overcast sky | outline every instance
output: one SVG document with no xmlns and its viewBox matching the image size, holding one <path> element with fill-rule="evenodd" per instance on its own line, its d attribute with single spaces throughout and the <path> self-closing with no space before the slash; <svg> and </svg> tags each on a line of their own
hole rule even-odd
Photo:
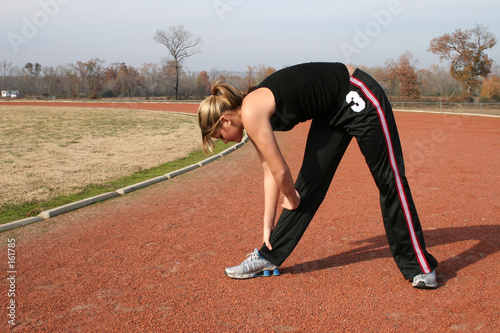
<svg viewBox="0 0 500 333">
<path fill-rule="evenodd" d="M 202 39 L 201 53 L 187 59 L 183 66 L 192 71 L 216 69 L 234 71 L 245 71 L 248 65 L 266 64 L 277 69 L 297 63 L 313 61 L 338 61 L 355 65 L 382 66 L 387 59 L 396 59 L 407 50 L 412 52 L 419 68 L 427 68 L 433 64 L 440 64 L 438 56 L 427 52 L 431 38 L 460 29 L 471 29 L 477 24 L 484 25 L 500 39 L 500 0 L 433 0 L 385 0 L 355 1 L 319 0 L 145 0 L 0 0 L 0 59 L 22 68 L 27 62 L 37 62 L 44 66 L 57 66 L 98 58 L 105 61 L 105 66 L 119 61 L 136 67 L 146 63 L 159 63 L 168 53 L 166 47 L 154 43 L 153 36 L 157 30 L 179 25 Z M 500 64 L 500 43 L 490 51 L 490 57 Z"/>
</svg>

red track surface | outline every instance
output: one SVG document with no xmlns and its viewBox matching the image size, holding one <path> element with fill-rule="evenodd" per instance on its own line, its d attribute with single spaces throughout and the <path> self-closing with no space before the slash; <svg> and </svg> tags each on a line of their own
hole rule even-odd
<svg viewBox="0 0 500 333">
<path fill-rule="evenodd" d="M 439 288 L 435 290 L 413 289 L 396 268 L 386 243 L 376 188 L 355 142 L 349 148 L 323 204 L 300 243 L 281 269 L 282 276 L 238 281 L 225 276 L 222 269 L 240 262 L 261 243 L 261 219 L 263 208 L 262 177 L 258 158 L 250 144 L 223 158 L 181 176 L 127 195 L 0 235 L 4 256 L 0 266 L 4 280 L 8 277 L 7 239 L 16 239 L 15 326 L 8 325 L 9 284 L 5 282 L 0 297 L 2 328 L 16 332 L 401 332 L 498 331 L 500 293 L 498 284 L 500 223 L 499 174 L 500 118 L 396 112 L 396 117 L 406 159 L 407 173 L 423 226 L 428 249 L 440 262 L 437 272 Z M 308 123 L 286 133 L 277 133 L 278 140 L 295 175 L 299 170 Z M 196 105 L 162 105 L 179 111 L 196 110 Z M 140 104 L 141 109 L 155 104 Z"/>
<path fill-rule="evenodd" d="M 126 102 L 110 103 L 102 102 L 104 103 L 90 102 L 81 103 L 75 102 L 36 102 L 14 101 L 4 102 L 6 101 L 0 101 L 0 106 L 12 105 L 19 106 L 37 106 L 60 107 L 78 107 L 101 108 L 115 108 L 136 109 L 160 111 L 171 111 L 192 113 L 196 113 L 198 106 L 197 104 L 164 103 L 130 103 Z"/>
</svg>

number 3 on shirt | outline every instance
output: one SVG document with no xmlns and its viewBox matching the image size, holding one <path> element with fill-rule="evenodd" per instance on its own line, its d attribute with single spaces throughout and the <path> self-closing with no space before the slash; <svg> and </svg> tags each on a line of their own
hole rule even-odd
<svg viewBox="0 0 500 333">
<path fill-rule="evenodd" d="M 353 91 L 350 91 L 346 96 L 346 102 L 349 103 L 354 103 L 351 107 L 354 112 L 360 112 L 365 109 L 366 105 L 365 101 L 363 100 L 357 92 Z"/>
</svg>

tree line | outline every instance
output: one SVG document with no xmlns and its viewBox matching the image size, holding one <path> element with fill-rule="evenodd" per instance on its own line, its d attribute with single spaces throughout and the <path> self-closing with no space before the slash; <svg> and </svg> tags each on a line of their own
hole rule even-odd
<svg viewBox="0 0 500 333">
<path fill-rule="evenodd" d="M 126 97 L 176 99 L 176 94 L 178 99 L 198 99 L 210 94 L 211 84 L 215 81 L 227 82 L 244 91 L 248 85 L 256 84 L 276 69 L 262 65 L 248 66 L 246 73 L 234 73 L 218 68 L 213 68 L 209 71 L 194 72 L 184 68 L 177 68 L 169 62 L 159 64 L 151 63 L 145 63 L 138 68 L 124 63 L 115 63 L 105 66 L 103 60 L 97 58 L 56 67 L 44 66 L 38 63 L 27 63 L 22 69 L 6 61 L 0 61 L 0 90 L 18 90 L 25 97 L 66 98 L 88 98 L 92 99 Z"/>
<path fill-rule="evenodd" d="M 233 73 L 223 69 L 213 68 L 208 71 L 194 72 L 182 65 L 185 59 L 200 52 L 201 39 L 191 34 L 181 25 L 174 27 L 170 27 L 168 31 L 158 30 L 153 37 L 154 41 L 167 47 L 170 57 L 165 57 L 160 64 L 146 63 L 136 67 L 122 63 L 115 63 L 105 66 L 105 61 L 98 58 L 55 67 L 43 66 L 38 63 L 27 63 L 24 67 L 20 68 L 5 60 L 0 61 L 0 90 L 18 90 L 24 96 L 46 98 L 120 98 L 129 97 L 149 99 L 153 98 L 172 99 L 201 99 L 209 94 L 212 83 L 219 81 L 228 83 L 243 91 L 257 84 L 277 70 L 264 64 L 248 65 L 246 72 Z M 434 38 L 430 43 L 429 52 L 439 55 L 441 60 L 450 60 L 449 68 L 434 65 L 427 69 L 417 69 L 417 61 L 408 50 L 397 59 L 388 59 L 383 66 L 362 68 L 380 82 L 386 92 L 392 99 L 405 101 L 434 99 L 459 102 L 480 99 L 484 101 L 500 101 L 500 70 L 487 55 L 485 51 L 496 45 L 496 37 L 480 24 L 473 29 L 465 30 L 458 29 L 451 33 Z"/>
<path fill-rule="evenodd" d="M 267 76 L 277 70 L 264 64 L 248 65 L 245 73 L 233 73 L 223 69 L 213 68 L 208 71 L 202 71 L 198 73 L 181 68 L 178 75 L 170 64 L 146 63 L 137 68 L 123 63 L 113 63 L 106 67 L 102 59 L 91 59 L 85 62 L 81 61 L 63 66 L 45 67 L 37 63 L 28 63 L 22 69 L 0 60 L 0 90 L 18 90 L 23 97 L 44 98 L 62 98 L 83 99 L 118 98 L 132 97 L 146 99 L 201 99 L 210 94 L 210 89 L 213 82 L 219 81 L 228 83 L 243 91 L 259 83 Z M 433 96 L 442 100 L 461 102 L 474 97 L 500 102 L 500 69 L 497 65 L 492 72 L 496 74 L 480 80 L 475 88 L 470 91 L 461 83 L 451 76 L 449 70 L 442 66 L 434 65 L 426 69 L 416 69 L 411 52 L 406 52 L 395 60 L 389 59 L 384 66 L 370 67 L 360 67 L 380 82 L 388 95 L 397 100 L 426 100 Z M 175 80 L 179 74 L 179 81 Z"/>
</svg>

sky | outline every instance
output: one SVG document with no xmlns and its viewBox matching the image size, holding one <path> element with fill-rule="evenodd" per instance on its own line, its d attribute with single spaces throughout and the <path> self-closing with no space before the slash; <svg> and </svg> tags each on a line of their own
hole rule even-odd
<svg viewBox="0 0 500 333">
<path fill-rule="evenodd" d="M 431 40 L 446 33 L 451 33 L 457 29 L 472 29 L 477 24 L 482 24 L 499 39 L 500 35 L 500 0 L 480 0 L 473 2 L 469 0 L 374 0 L 366 1 L 310 0 L 139 0 L 0 0 L 0 59 L 21 67 L 30 62 L 54 67 L 97 58 L 105 61 L 104 66 L 119 62 L 139 68 L 144 63 L 159 63 L 168 56 L 167 47 L 154 43 L 153 36 L 157 30 L 181 25 L 194 36 L 201 38 L 200 53 L 187 58 L 183 64 L 186 69 L 194 72 L 206 70 L 246 71 L 248 65 L 264 64 L 278 69 L 301 62 L 322 61 L 341 62 L 359 66 L 383 66 L 388 59 L 398 59 L 406 50 L 411 52 L 419 68 L 427 68 L 434 64 L 448 66 L 447 62 L 440 62 L 439 57 L 427 51 Z M 500 43 L 488 52 L 496 63 L 500 65 Z"/>
</svg>

